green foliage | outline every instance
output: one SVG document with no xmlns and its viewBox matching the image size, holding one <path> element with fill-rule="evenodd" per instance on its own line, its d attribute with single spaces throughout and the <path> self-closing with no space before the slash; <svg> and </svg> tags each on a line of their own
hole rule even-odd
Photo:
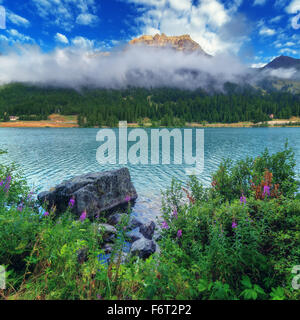
<svg viewBox="0 0 300 320">
<path fill-rule="evenodd" d="M 220 198 L 223 201 L 231 201 L 238 198 L 243 194 L 247 196 L 253 195 L 252 181 L 256 186 L 260 184 L 263 179 L 266 170 L 270 171 L 273 175 L 273 184 L 279 184 L 280 188 L 279 189 L 280 193 L 287 197 L 293 197 L 298 188 L 295 178 L 295 174 L 294 169 L 296 164 L 295 162 L 293 150 L 286 144 L 284 150 L 280 152 L 270 155 L 267 149 L 263 152 L 261 156 L 255 159 L 248 158 L 240 161 L 235 164 L 228 160 L 224 160 L 221 164 L 217 172 L 213 176 L 213 195 Z"/>
<path fill-rule="evenodd" d="M 250 87 L 238 88 L 231 84 L 226 84 L 223 92 L 216 92 L 210 94 L 200 89 L 194 91 L 165 88 L 155 89 L 131 88 L 120 90 L 90 89 L 83 89 L 79 92 L 71 89 L 45 88 L 19 84 L 12 84 L 2 87 L 0 97 L 0 121 L 9 121 L 9 115 L 19 116 L 21 120 L 30 120 L 47 119 L 48 115 L 55 113 L 66 115 L 78 115 L 78 124 L 82 127 L 106 126 L 115 127 L 120 119 L 138 123 L 141 118 L 149 118 L 154 126 L 180 127 L 185 126 L 186 122 L 195 122 L 204 124 L 217 122 L 224 123 L 230 123 L 242 121 L 264 122 L 270 120 L 269 115 L 273 113 L 276 118 L 288 119 L 292 116 L 300 117 L 300 95 L 295 95 L 283 92 L 275 92 L 263 93 Z"/>
<path fill-rule="evenodd" d="M 135 257 L 122 262 L 122 253 L 129 219 L 130 207 L 117 226 L 118 233 L 109 262 L 98 258 L 104 255 L 102 233 L 98 228 L 98 220 L 75 220 L 69 211 L 57 218 L 53 212 L 43 215 L 38 212 L 24 181 L 17 174 L 14 167 L 0 166 L 0 178 L 5 181 L 9 174 L 12 178 L 8 191 L 4 190 L 5 184 L 0 185 L 0 263 L 7 268 L 7 289 L 0 291 L 0 296 L 5 299 L 157 299 L 257 300 L 268 299 L 274 300 L 300 299 L 300 292 L 292 288 L 293 275 L 291 271 L 300 261 L 300 198 L 295 195 L 293 152 L 286 146 L 282 152 L 272 155 L 266 151 L 256 160 L 249 159 L 227 167 L 223 163 L 215 176 L 221 187 L 216 193 L 215 187 L 205 188 L 192 176 L 186 191 L 179 182 L 173 181 L 170 188 L 163 196 L 162 214 L 164 222 L 159 244 L 160 254 L 156 253 L 145 261 Z M 274 180 L 280 184 L 281 195 L 277 197 L 256 198 L 250 188 L 249 179 L 262 178 L 266 167 L 273 173 Z M 246 198 L 239 199 L 243 191 Z"/>
</svg>

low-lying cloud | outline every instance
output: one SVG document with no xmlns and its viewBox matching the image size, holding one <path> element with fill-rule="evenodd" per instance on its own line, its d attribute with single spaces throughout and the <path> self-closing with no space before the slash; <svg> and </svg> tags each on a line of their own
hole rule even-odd
<svg viewBox="0 0 300 320">
<path fill-rule="evenodd" d="M 162 49 L 134 46 L 114 51 L 109 54 L 87 51 L 71 48 L 57 49 L 49 53 L 44 53 L 36 46 L 23 46 L 0 57 L 0 84 L 5 84 L 13 82 L 23 82 L 38 85 L 55 86 L 79 89 L 85 87 L 111 88 L 115 89 L 124 88 L 129 86 L 150 88 L 155 87 L 171 87 L 189 89 L 197 88 L 222 90 L 225 81 L 241 84 L 250 81 L 252 72 L 235 57 L 228 55 L 218 55 L 214 57 L 206 57 L 197 53 L 188 53 L 177 52 L 171 49 Z"/>
</svg>

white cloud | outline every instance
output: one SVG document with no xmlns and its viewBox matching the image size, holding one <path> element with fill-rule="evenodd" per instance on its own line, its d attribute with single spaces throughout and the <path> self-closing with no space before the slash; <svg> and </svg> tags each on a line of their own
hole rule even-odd
<svg viewBox="0 0 300 320">
<path fill-rule="evenodd" d="M 236 53 L 245 39 L 241 36 L 237 37 L 229 37 L 227 25 L 234 20 L 234 14 L 242 3 L 242 0 L 238 0 L 227 2 L 227 7 L 219 0 L 200 0 L 196 3 L 190 0 L 122 0 L 138 5 L 139 14 L 137 21 L 139 26 L 137 35 L 147 34 L 164 33 L 168 35 L 174 35 L 189 34 L 193 39 L 199 43 L 204 50 L 210 54 L 216 54 L 216 53 L 230 50 Z M 226 33 L 226 39 L 221 38 L 223 33 Z"/>
<path fill-rule="evenodd" d="M 96 24 L 99 20 L 99 18 L 95 15 L 88 13 L 83 13 L 79 15 L 76 20 L 76 23 L 82 25 L 92 25 Z"/>
<path fill-rule="evenodd" d="M 273 29 L 271 29 L 267 27 L 262 27 L 259 32 L 260 35 L 267 36 L 272 36 L 276 34 L 276 31 Z"/>
<path fill-rule="evenodd" d="M 267 0 L 255 0 L 253 4 L 253 6 L 262 5 L 264 5 L 265 4 Z"/>
<path fill-rule="evenodd" d="M 281 54 L 291 54 L 295 55 L 299 53 L 295 50 L 288 48 L 284 48 L 279 51 Z"/>
<path fill-rule="evenodd" d="M 11 29 L 7 30 L 7 32 L 9 35 L 10 36 L 9 41 L 14 42 L 18 42 L 25 43 L 23 42 L 33 43 L 35 42 L 34 39 L 29 36 L 23 34 L 18 31 L 19 30 L 14 29 Z"/>
<path fill-rule="evenodd" d="M 282 15 L 278 15 L 280 16 L 277 16 L 269 20 L 269 21 L 271 24 L 276 23 L 282 20 L 283 16 Z"/>
<path fill-rule="evenodd" d="M 12 23 L 16 25 L 24 27 L 28 27 L 30 24 L 30 23 L 27 19 L 16 14 L 12 12 L 7 10 L 6 15 L 7 15 L 7 19 Z"/>
<path fill-rule="evenodd" d="M 55 36 L 55 40 L 58 42 L 60 42 L 64 44 L 68 44 L 69 42 L 68 38 L 64 35 L 60 33 L 57 33 Z"/>
<path fill-rule="evenodd" d="M 290 4 L 286 7 L 286 12 L 290 14 L 294 14 L 298 12 L 299 10 L 300 12 L 300 0 L 292 0 Z"/>
<path fill-rule="evenodd" d="M 88 50 L 86 51 L 92 50 L 95 46 L 95 40 L 91 40 L 81 36 L 74 37 L 71 41 L 74 46 L 79 49 Z"/>
<path fill-rule="evenodd" d="M 95 0 L 31 0 L 36 9 L 38 15 L 43 18 L 48 22 L 56 25 L 62 28 L 67 31 L 71 31 L 76 23 L 76 19 L 82 14 L 87 15 L 85 18 L 86 20 L 89 14 L 90 18 L 96 14 L 97 8 Z M 84 21 L 84 15 L 78 21 Z M 96 19 L 92 17 L 93 21 Z"/>
<path fill-rule="evenodd" d="M 253 68 L 262 68 L 268 64 L 266 63 L 261 63 L 263 62 L 259 63 L 255 63 L 250 66 Z"/>
</svg>

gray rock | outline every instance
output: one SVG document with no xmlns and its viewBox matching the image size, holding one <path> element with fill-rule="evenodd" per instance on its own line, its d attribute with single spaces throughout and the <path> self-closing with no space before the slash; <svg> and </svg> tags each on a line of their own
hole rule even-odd
<svg viewBox="0 0 300 320">
<path fill-rule="evenodd" d="M 116 264 L 120 262 L 122 264 L 123 264 L 128 261 L 128 254 L 124 252 L 123 252 L 120 254 L 115 255 L 114 259 L 113 257 L 113 262 Z"/>
<path fill-rule="evenodd" d="M 151 222 L 149 222 L 140 226 L 140 233 L 147 239 L 152 240 L 152 239 L 154 232 L 155 228 L 155 224 L 152 220 Z"/>
<path fill-rule="evenodd" d="M 76 255 L 77 253 L 77 260 L 79 264 L 81 264 L 87 261 L 88 259 L 88 248 L 84 248 L 77 250 Z"/>
<path fill-rule="evenodd" d="M 136 255 L 143 259 L 146 259 L 156 251 L 156 245 L 154 241 L 143 238 L 142 239 L 135 241 L 132 246 L 130 252 L 132 255 Z"/>
<path fill-rule="evenodd" d="M 160 241 L 162 239 L 161 230 L 157 230 L 157 228 L 154 232 L 153 239 L 156 241 Z"/>
<path fill-rule="evenodd" d="M 142 224 L 143 226 L 143 223 L 135 217 L 130 217 L 129 224 L 128 223 L 128 228 L 131 230 L 141 226 Z"/>
<path fill-rule="evenodd" d="M 107 254 L 108 254 L 112 252 L 113 250 L 113 244 L 111 243 L 106 243 L 103 247 L 103 249 L 106 255 Z"/>
<path fill-rule="evenodd" d="M 117 233 L 117 232 L 116 228 L 108 224 L 99 224 L 98 226 L 98 230 L 101 235 L 102 235 L 103 241 L 108 242 L 112 242 L 114 240 Z"/>
<path fill-rule="evenodd" d="M 63 182 L 48 192 L 43 192 L 38 195 L 38 199 L 40 203 L 45 203 L 49 209 L 55 207 L 57 213 L 62 213 L 68 208 L 69 200 L 74 197 L 75 203 L 71 211 L 79 217 L 83 211 L 86 211 L 88 217 L 94 217 L 105 211 L 110 211 L 127 205 L 126 197 L 130 195 L 131 201 L 137 200 L 138 195 L 131 181 L 129 170 L 126 167 L 118 170 L 95 173 L 92 173 L 76 177 L 70 180 Z"/>
<path fill-rule="evenodd" d="M 139 228 L 135 228 L 135 229 L 131 231 L 126 233 L 127 237 L 128 237 L 130 242 L 134 242 L 144 237 L 139 231 Z"/>
<path fill-rule="evenodd" d="M 115 225 L 119 224 L 124 214 L 117 213 L 112 215 L 108 218 L 108 223 L 111 225 L 115 226 Z"/>
</svg>

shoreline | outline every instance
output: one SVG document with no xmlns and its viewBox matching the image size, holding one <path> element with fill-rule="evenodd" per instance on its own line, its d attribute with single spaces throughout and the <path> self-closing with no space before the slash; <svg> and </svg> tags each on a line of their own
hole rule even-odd
<svg viewBox="0 0 300 320">
<path fill-rule="evenodd" d="M 294 117 L 290 119 L 278 119 L 261 123 L 244 122 L 232 123 L 186 123 L 185 127 L 198 128 L 256 128 L 267 127 L 271 128 L 290 127 L 300 127 L 300 118 Z M 74 121 L 56 121 L 49 119 L 50 120 L 34 121 L 18 121 L 0 122 L 0 128 L 82 128 Z M 128 123 L 128 128 L 152 128 L 152 123 L 146 123 L 142 126 L 137 123 Z M 107 128 L 109 127 L 103 126 L 102 128 Z M 93 127 L 96 128 L 100 128 L 102 127 Z M 161 128 L 165 128 L 162 125 Z"/>
</svg>

